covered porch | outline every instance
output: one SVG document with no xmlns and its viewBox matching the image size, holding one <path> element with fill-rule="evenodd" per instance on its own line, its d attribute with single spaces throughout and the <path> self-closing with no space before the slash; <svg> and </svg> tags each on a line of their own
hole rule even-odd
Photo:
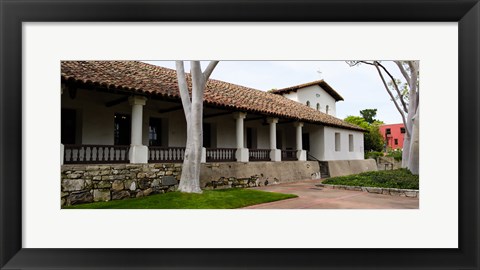
<svg viewBox="0 0 480 270">
<path fill-rule="evenodd" d="M 103 164 L 126 163 L 180 163 L 184 161 L 186 137 L 186 124 L 181 104 L 178 99 L 148 95 L 133 95 L 132 93 L 116 91 L 106 91 L 93 87 L 62 83 L 61 158 L 63 164 Z M 231 108 L 219 107 L 206 104 L 204 108 L 203 141 L 202 162 L 207 163 L 214 162 L 305 161 L 307 156 L 302 139 L 306 135 L 302 132 L 303 122 L 257 113 L 238 111 Z"/>
</svg>

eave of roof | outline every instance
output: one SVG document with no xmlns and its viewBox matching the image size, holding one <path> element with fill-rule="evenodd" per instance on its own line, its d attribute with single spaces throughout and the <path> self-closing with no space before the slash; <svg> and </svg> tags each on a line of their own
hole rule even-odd
<svg viewBox="0 0 480 270">
<path fill-rule="evenodd" d="M 303 88 L 310 86 L 318 85 L 334 98 L 337 101 L 342 101 L 344 100 L 342 96 L 336 91 L 327 83 L 323 80 L 318 80 L 316 81 L 310 82 L 285 88 L 272 90 L 270 91 L 271 93 L 283 95 L 291 92 L 295 92 L 300 89 Z"/>
<path fill-rule="evenodd" d="M 61 77 L 63 82 L 72 82 L 110 90 L 149 95 L 172 99 L 180 100 L 175 70 L 135 61 L 61 61 Z M 326 125 L 360 131 L 365 131 L 364 129 L 334 117 L 315 110 L 297 102 L 288 99 L 282 96 L 242 86 L 211 79 L 207 82 L 204 99 L 205 104 L 216 107 L 266 115 L 270 116 Z M 190 85 L 189 74 L 187 80 Z"/>
</svg>

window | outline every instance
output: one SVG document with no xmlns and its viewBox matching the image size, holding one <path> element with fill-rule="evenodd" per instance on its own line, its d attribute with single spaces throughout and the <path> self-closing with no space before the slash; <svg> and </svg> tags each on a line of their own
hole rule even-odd
<svg viewBox="0 0 480 270">
<path fill-rule="evenodd" d="M 310 106 L 310 101 L 307 101 L 306 104 L 309 108 Z"/>
<path fill-rule="evenodd" d="M 387 128 L 385 133 L 386 135 L 390 135 L 391 133 L 391 129 L 389 128 Z"/>
<path fill-rule="evenodd" d="M 330 113 L 329 112 L 329 105 L 326 105 L 326 114 Z"/>
<path fill-rule="evenodd" d="M 316 105 L 316 110 L 319 111 L 320 109 L 320 105 L 318 102 Z"/>
<path fill-rule="evenodd" d="M 335 151 L 341 151 L 340 138 L 340 133 L 335 133 Z"/>
<path fill-rule="evenodd" d="M 76 139 L 75 134 L 76 136 L 76 110 L 72 109 L 68 109 L 62 108 L 61 111 L 61 143 L 64 144 L 75 144 Z"/>
<path fill-rule="evenodd" d="M 212 131 L 211 124 L 209 123 L 203 123 L 203 147 L 208 148 L 212 147 L 212 143 L 211 145 L 212 139 L 212 134 L 211 129 Z"/>
<path fill-rule="evenodd" d="M 349 134 L 349 152 L 353 152 L 354 150 L 354 144 L 353 135 L 351 134 Z"/>
<path fill-rule="evenodd" d="M 117 145 L 130 145 L 131 143 L 131 120 L 130 115 L 120 114 L 115 114 L 114 117 L 114 144 Z"/>
<path fill-rule="evenodd" d="M 309 153 L 310 149 L 310 138 L 309 133 L 303 133 L 302 136 L 302 149 L 308 151 Z"/>
<path fill-rule="evenodd" d="M 160 118 L 150 118 L 149 123 L 149 145 L 152 146 L 161 146 L 162 139 L 161 136 L 161 130 L 162 122 Z"/>
<path fill-rule="evenodd" d="M 398 139 L 394 139 L 394 144 L 397 145 L 398 145 Z"/>
<path fill-rule="evenodd" d="M 404 127 L 401 127 L 400 130 L 403 135 L 405 132 L 406 132 Z"/>
</svg>

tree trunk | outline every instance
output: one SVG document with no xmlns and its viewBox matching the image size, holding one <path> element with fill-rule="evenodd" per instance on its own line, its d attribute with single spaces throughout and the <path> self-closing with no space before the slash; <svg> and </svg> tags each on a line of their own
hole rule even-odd
<svg viewBox="0 0 480 270">
<path fill-rule="evenodd" d="M 408 167 L 412 174 L 418 175 L 419 173 L 419 112 L 417 107 L 417 112 L 414 119 L 413 118 L 412 136 L 410 146 L 410 153 Z"/>
<path fill-rule="evenodd" d="M 411 138 L 406 133 L 405 135 L 403 144 L 402 155 L 402 168 L 408 168 L 409 160 L 410 156 L 410 152 Z"/>
<path fill-rule="evenodd" d="M 187 137 L 185 155 L 183 164 L 181 177 L 178 189 L 179 191 L 189 193 L 202 193 L 200 186 L 200 174 L 203 140 L 203 99 L 206 82 L 215 67 L 219 61 L 211 61 L 203 74 L 201 68 L 199 61 L 191 61 L 192 94 L 191 101 L 188 92 L 188 87 L 186 82 L 183 61 L 177 61 L 177 76 L 182 102 L 184 109 L 187 125 Z"/>
<path fill-rule="evenodd" d="M 180 182 L 178 190 L 182 192 L 195 193 L 202 193 L 199 180 L 200 176 L 201 159 L 203 136 L 202 124 L 203 120 L 203 96 L 205 84 L 205 79 L 201 71 L 200 63 L 197 61 L 192 61 L 191 64 L 192 88 L 192 95 L 190 117 L 190 122 L 187 128 L 187 147 L 184 160 Z"/>
</svg>

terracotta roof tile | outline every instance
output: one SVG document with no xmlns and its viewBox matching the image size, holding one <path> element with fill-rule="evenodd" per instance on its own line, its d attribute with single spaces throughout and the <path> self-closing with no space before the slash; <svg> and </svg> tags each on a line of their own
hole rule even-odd
<svg viewBox="0 0 480 270">
<path fill-rule="evenodd" d="M 132 92 L 137 92 L 176 99 L 180 99 L 175 70 L 135 61 L 61 61 L 61 76 L 63 80 L 94 84 L 98 86 Z M 205 103 L 214 106 L 284 118 L 362 131 L 363 129 L 332 116 L 318 111 L 279 95 L 225 82 L 211 79 L 207 83 L 204 99 Z M 190 78 L 186 80 L 190 83 Z"/>
</svg>

